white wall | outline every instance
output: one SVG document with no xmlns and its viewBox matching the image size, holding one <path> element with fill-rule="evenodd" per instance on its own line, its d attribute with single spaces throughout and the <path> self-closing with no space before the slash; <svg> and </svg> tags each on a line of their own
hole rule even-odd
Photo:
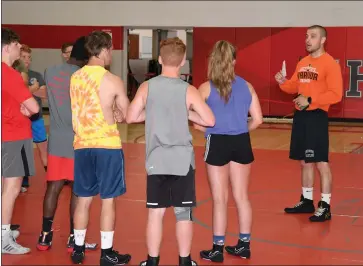
<svg viewBox="0 0 363 266">
<path fill-rule="evenodd" d="M 131 31 L 130 29 L 130 34 L 134 34 L 139 35 L 139 58 L 141 59 L 145 58 L 146 59 L 151 59 L 152 57 L 152 48 L 150 52 L 151 53 L 146 53 L 146 49 L 144 49 L 143 40 L 144 37 L 150 38 L 154 37 L 153 36 L 153 30 L 151 29 L 132 29 Z M 178 37 L 186 44 L 187 44 L 186 39 L 186 31 L 184 30 L 169 30 L 168 35 L 168 37 Z M 153 42 L 151 38 L 151 46 Z"/>
<path fill-rule="evenodd" d="M 2 23 L 17 24 L 88 25 L 130 26 L 169 27 L 216 26 L 222 27 L 235 26 L 258 26 L 262 27 L 297 26 L 307 26 L 313 24 L 321 24 L 325 26 L 363 26 L 363 1 L 2 1 Z"/>
</svg>

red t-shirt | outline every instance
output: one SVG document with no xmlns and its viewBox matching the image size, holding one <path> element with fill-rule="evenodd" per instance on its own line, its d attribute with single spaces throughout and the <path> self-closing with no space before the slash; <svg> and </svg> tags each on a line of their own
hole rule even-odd
<svg viewBox="0 0 363 266">
<path fill-rule="evenodd" d="M 1 91 L 2 101 L 1 107 L 2 129 L 2 141 L 14 141 L 28 139 L 32 138 L 31 126 L 31 122 L 29 118 L 23 115 L 20 111 L 21 103 L 28 99 L 32 97 L 32 95 L 29 90 L 25 85 L 23 80 L 19 72 L 14 69 L 6 64 L 2 62 L 2 87 Z"/>
</svg>

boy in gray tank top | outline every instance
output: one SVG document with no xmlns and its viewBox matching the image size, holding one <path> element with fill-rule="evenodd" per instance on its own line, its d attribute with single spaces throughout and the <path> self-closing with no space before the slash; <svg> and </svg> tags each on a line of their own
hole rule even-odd
<svg viewBox="0 0 363 266">
<path fill-rule="evenodd" d="M 174 207 L 177 223 L 177 232 L 184 232 L 184 234 L 178 234 L 177 238 L 179 250 L 179 265 L 197 265 L 191 259 L 190 254 L 193 228 L 192 217 L 192 207 L 196 207 L 195 178 L 195 158 L 192 142 L 192 136 L 189 130 L 188 120 L 207 127 L 214 126 L 215 120 L 213 113 L 202 99 L 196 88 L 180 79 L 180 68 L 185 64 L 185 45 L 178 37 L 161 41 L 159 62 L 163 66 L 161 75 L 151 79 L 141 85 L 129 107 L 126 119 L 127 123 L 136 123 L 145 121 L 146 157 L 147 185 L 147 202 L 146 206 L 149 210 L 149 215 L 147 229 L 148 258 L 139 265 L 146 266 L 155 266 L 159 264 L 159 252 L 162 235 L 162 230 L 157 230 L 162 227 L 165 210 L 169 207 Z"/>
</svg>

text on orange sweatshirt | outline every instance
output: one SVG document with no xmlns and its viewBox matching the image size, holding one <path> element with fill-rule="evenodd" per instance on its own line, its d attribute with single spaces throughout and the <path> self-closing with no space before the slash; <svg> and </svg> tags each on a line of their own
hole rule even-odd
<svg viewBox="0 0 363 266">
<path fill-rule="evenodd" d="M 340 102 L 343 94 L 343 80 L 340 65 L 332 56 L 327 53 L 325 53 L 319 57 L 314 58 L 309 55 L 302 59 L 297 65 L 295 72 L 290 80 L 285 81 L 280 87 L 284 92 L 291 94 L 300 94 L 306 97 L 311 97 L 311 104 L 307 110 L 321 109 L 327 111 L 329 110 L 330 105 Z"/>
</svg>

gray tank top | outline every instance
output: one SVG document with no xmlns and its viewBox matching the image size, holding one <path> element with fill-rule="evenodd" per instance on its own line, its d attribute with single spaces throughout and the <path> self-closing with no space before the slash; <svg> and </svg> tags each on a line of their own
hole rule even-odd
<svg viewBox="0 0 363 266">
<path fill-rule="evenodd" d="M 162 76 L 158 76 L 148 81 L 148 93 L 146 107 L 145 133 L 146 147 L 146 170 L 148 175 L 171 175 L 186 176 L 191 166 L 195 170 L 195 157 L 192 142 L 192 136 L 189 130 L 188 115 L 186 100 L 186 95 L 189 84 L 178 78 L 170 78 Z"/>
</svg>

